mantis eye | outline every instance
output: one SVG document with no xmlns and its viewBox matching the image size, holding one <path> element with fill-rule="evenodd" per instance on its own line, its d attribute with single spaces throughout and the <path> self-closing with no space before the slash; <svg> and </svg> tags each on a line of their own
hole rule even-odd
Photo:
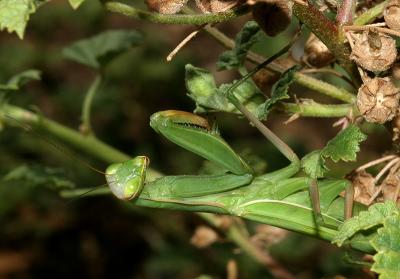
<svg viewBox="0 0 400 279">
<path fill-rule="evenodd" d="M 149 159 L 145 156 L 138 156 L 130 160 L 122 163 L 118 163 L 110 165 L 106 170 L 106 179 L 112 193 L 119 199 L 125 200 L 129 200 L 137 197 L 140 193 L 144 186 L 146 170 L 149 163 Z"/>
</svg>

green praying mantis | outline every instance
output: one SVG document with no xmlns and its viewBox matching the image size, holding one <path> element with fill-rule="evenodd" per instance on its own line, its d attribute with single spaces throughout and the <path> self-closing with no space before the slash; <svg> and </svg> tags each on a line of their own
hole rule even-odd
<svg viewBox="0 0 400 279">
<path fill-rule="evenodd" d="M 178 145 L 220 166 L 226 170 L 226 174 L 214 175 L 187 175 L 165 176 L 146 183 L 145 177 L 149 159 L 144 156 L 138 156 L 126 162 L 113 164 L 106 169 L 106 179 L 113 194 L 119 199 L 130 200 L 137 205 L 158 208 L 225 214 L 236 216 L 284 228 L 329 240 L 336 234 L 337 228 L 344 220 L 345 199 L 338 195 L 350 184 L 347 180 L 333 179 L 319 181 L 320 196 L 318 202 L 323 223 L 318 224 L 315 218 L 312 196 L 308 190 L 314 181 L 308 177 L 294 176 L 300 172 L 300 161 L 292 151 L 286 151 L 286 156 L 292 159 L 290 165 L 280 170 L 258 176 L 254 175 L 251 168 L 221 137 L 218 132 L 210 128 L 206 120 L 201 117 L 191 113 L 181 111 L 169 110 L 155 113 L 151 116 L 150 125 L 153 129 Z M 370 249 L 368 243 L 362 240 L 356 240 L 352 244 L 356 249 L 365 250 Z M 272 134 L 275 143 L 282 149 L 281 141 L 267 128 L 263 125 L 263 133 L 268 132 Z M 359 204 L 354 204 L 354 213 L 366 209 Z"/>
</svg>

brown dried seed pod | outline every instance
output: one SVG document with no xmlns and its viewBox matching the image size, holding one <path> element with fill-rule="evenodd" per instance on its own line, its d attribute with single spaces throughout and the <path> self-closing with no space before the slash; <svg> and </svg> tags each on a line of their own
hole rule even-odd
<svg viewBox="0 0 400 279">
<path fill-rule="evenodd" d="M 383 71 L 389 69 L 391 65 L 395 62 L 397 54 L 396 44 L 395 40 L 391 37 L 383 34 L 372 32 L 365 31 L 365 32 L 354 34 L 354 46 L 350 58 L 353 60 L 363 68 L 370 71 Z"/>
<path fill-rule="evenodd" d="M 163 14 L 173 14 L 178 13 L 187 2 L 189 0 L 145 0 L 145 2 L 149 10 L 157 12 Z"/>
<path fill-rule="evenodd" d="M 384 18 L 386 23 L 389 27 L 390 28 L 394 30 L 400 31 L 400 0 L 394 0 L 389 2 L 386 6 L 383 15 L 384 13 Z"/>
<path fill-rule="evenodd" d="M 313 66 L 318 68 L 323 67 L 333 62 L 335 58 L 333 55 L 324 43 L 320 40 L 312 33 L 311 34 L 305 44 L 305 49 L 304 49 L 306 62 Z"/>
<path fill-rule="evenodd" d="M 375 78 L 368 81 L 361 86 L 358 91 L 357 100 L 357 105 L 360 112 L 368 122 L 377 123 L 384 123 L 394 118 L 395 115 L 399 106 L 400 90 L 394 86 L 394 85 L 387 76 L 386 78 Z"/>
<path fill-rule="evenodd" d="M 280 33 L 286 29 L 291 22 L 292 14 L 292 2 L 284 0 L 256 0 L 252 10 L 253 19 L 258 23 L 261 28 L 266 34 L 270 36 L 274 36 Z"/>
</svg>

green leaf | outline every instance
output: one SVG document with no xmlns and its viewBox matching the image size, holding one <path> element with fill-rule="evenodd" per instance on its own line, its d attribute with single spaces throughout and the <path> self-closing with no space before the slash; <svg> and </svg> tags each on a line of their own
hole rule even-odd
<svg viewBox="0 0 400 279">
<path fill-rule="evenodd" d="M 63 49 L 63 54 L 65 57 L 74 61 L 97 69 L 105 65 L 114 58 L 134 46 L 140 45 L 143 41 L 142 37 L 138 32 L 131 30 L 113 30 L 111 31 L 106 31 L 90 38 L 78 41 Z"/>
<path fill-rule="evenodd" d="M 374 257 L 374 263 L 371 270 L 379 274 L 379 279 L 385 279 L 400 278 L 400 217 L 397 213 L 396 215 L 392 216 L 386 218 L 383 224 L 383 228 L 379 228 L 377 232 L 377 236 L 372 239 L 371 243 L 378 253 Z"/>
<path fill-rule="evenodd" d="M 236 68 L 242 65 L 250 48 L 258 41 L 261 33 L 260 28 L 256 22 L 252 21 L 248 21 L 241 30 L 236 37 L 235 42 L 235 47 L 231 50 L 223 52 L 219 58 L 217 62 L 217 66 L 218 70 L 227 70 L 231 69 Z"/>
<path fill-rule="evenodd" d="M 393 201 L 387 201 L 384 203 L 377 203 L 369 207 L 367 211 L 362 211 L 359 215 L 347 220 L 339 227 L 339 231 L 337 235 L 333 238 L 332 242 L 340 246 L 348 239 L 356 233 L 360 231 L 369 229 L 376 226 L 384 224 L 386 218 L 399 214 L 399 210 L 396 205 Z"/>
<path fill-rule="evenodd" d="M 71 5 L 73 9 L 78 9 L 79 7 L 85 0 L 69 0 L 69 4 Z"/>
<path fill-rule="evenodd" d="M 360 143 L 366 139 L 366 135 L 362 133 L 358 127 L 354 125 L 350 125 L 350 126 L 338 133 L 335 138 L 329 141 L 324 149 L 322 154 L 324 157 L 328 157 L 334 161 L 334 162 L 338 162 L 339 160 L 346 161 L 352 161 L 356 160 L 356 156 L 357 152 L 361 149 L 359 147 Z"/>
<path fill-rule="evenodd" d="M 54 189 L 61 189 L 59 188 L 67 189 L 71 189 L 75 187 L 75 184 L 69 180 L 65 178 L 64 174 L 62 170 L 57 168 L 45 167 L 37 165 L 34 166 L 30 165 L 21 165 L 11 171 L 3 177 L 3 181 L 17 181 L 29 183 L 29 185 L 35 187 L 39 186 L 43 186 Z"/>
<path fill-rule="evenodd" d="M 322 150 L 316 150 L 312 152 L 303 157 L 301 161 L 302 168 L 305 173 L 312 178 L 319 178 L 324 177 L 324 176 L 328 169 L 325 165 L 325 162 L 323 157 L 321 156 Z"/>
<path fill-rule="evenodd" d="M 366 135 L 364 135 L 358 127 L 354 125 L 350 125 L 350 126 L 338 133 L 334 138 L 329 141 L 325 147 L 321 150 L 314 151 L 305 156 L 302 160 L 302 167 L 305 173 L 312 178 L 319 178 L 324 177 L 324 175 L 328 170 L 324 159 L 329 158 L 336 162 L 340 160 L 345 161 L 352 161 L 356 160 L 356 156 L 358 151 L 360 150 L 359 146 L 362 141 L 366 139 Z"/>
<path fill-rule="evenodd" d="M 25 29 L 28 21 L 32 13 L 36 12 L 37 8 L 46 1 L 34 0 L 0 0 L 0 30 L 6 29 L 9 33 L 16 32 L 19 38 L 23 39 Z"/>
<path fill-rule="evenodd" d="M 20 73 L 14 76 L 5 84 L 0 84 L 0 90 L 7 91 L 13 91 L 18 90 L 24 85 L 28 82 L 34 80 L 40 80 L 41 78 L 41 73 L 39 70 L 31 69 Z"/>
<path fill-rule="evenodd" d="M 208 71 L 204 69 L 195 67 L 191 65 L 186 65 L 186 87 L 189 92 L 188 96 L 196 102 L 196 107 L 195 112 L 200 113 L 216 111 L 233 112 L 237 112 L 234 106 L 229 102 L 225 96 L 226 91 L 235 83 L 223 84 L 219 87 L 216 86 L 213 75 Z M 248 109 L 254 113 L 257 113 L 257 107 L 263 102 L 263 97 L 261 93 L 251 80 L 248 80 L 235 89 L 234 94 Z"/>
<path fill-rule="evenodd" d="M 278 81 L 273 85 L 272 89 L 271 98 L 266 101 L 266 102 L 259 107 L 259 118 L 262 120 L 266 120 L 272 106 L 277 102 L 281 100 L 289 98 L 288 91 L 290 85 L 294 82 L 295 78 L 295 74 L 302 66 L 296 65 L 283 73 Z"/>
</svg>

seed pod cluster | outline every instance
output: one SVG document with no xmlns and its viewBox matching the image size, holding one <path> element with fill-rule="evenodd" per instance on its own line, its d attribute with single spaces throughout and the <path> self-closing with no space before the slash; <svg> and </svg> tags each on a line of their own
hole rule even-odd
<svg viewBox="0 0 400 279">
<path fill-rule="evenodd" d="M 354 44 L 350 58 L 353 60 L 363 68 L 367 70 L 375 72 L 380 71 L 384 71 L 390 68 L 393 63 L 395 62 L 397 54 L 396 44 L 395 40 L 391 37 L 384 34 L 373 32 L 365 31 L 361 33 L 353 34 Z"/>
<path fill-rule="evenodd" d="M 315 67 L 320 68 L 325 66 L 333 62 L 335 58 L 333 55 L 324 43 L 320 40 L 312 33 L 311 34 L 305 44 L 304 53 L 305 51 L 305 56 L 304 58 L 307 63 Z"/>
<path fill-rule="evenodd" d="M 145 2 L 149 10 L 157 12 L 163 14 L 175 14 L 179 12 L 188 1 L 189 0 L 145 0 Z"/>
<path fill-rule="evenodd" d="M 261 28 L 267 35 L 271 36 L 275 36 L 285 30 L 291 22 L 292 14 L 292 2 L 285 0 L 256 0 L 252 10 L 253 19 L 258 23 Z"/>
<path fill-rule="evenodd" d="M 367 121 L 369 122 L 382 124 L 393 119 L 395 116 L 399 107 L 400 91 L 391 81 L 388 77 L 384 78 L 374 78 L 369 80 L 360 87 L 358 91 L 357 100 L 357 106 L 360 112 Z"/>
<path fill-rule="evenodd" d="M 387 25 L 390 28 L 394 30 L 400 31 L 400 0 L 392 0 L 386 5 L 383 15 L 384 13 L 384 18 Z"/>
</svg>

